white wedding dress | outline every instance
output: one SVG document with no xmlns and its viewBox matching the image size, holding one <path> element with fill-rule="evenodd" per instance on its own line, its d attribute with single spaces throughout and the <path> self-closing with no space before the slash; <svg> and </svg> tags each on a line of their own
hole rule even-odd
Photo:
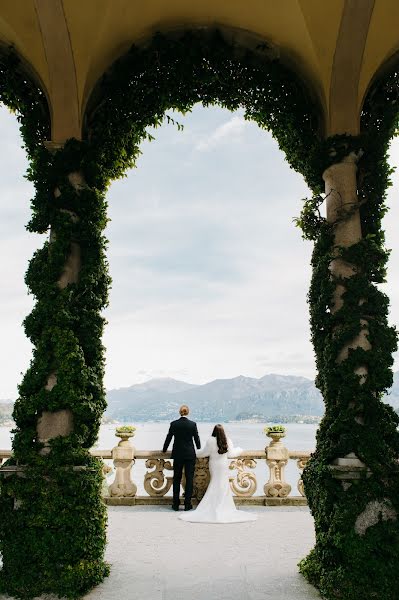
<svg viewBox="0 0 399 600">
<path fill-rule="evenodd" d="M 209 457 L 210 482 L 205 494 L 195 510 L 187 511 L 179 515 L 179 519 L 191 522 L 214 523 L 229 523 L 253 521 L 257 518 L 254 514 L 244 511 L 237 510 L 234 502 L 229 480 L 229 463 L 228 458 L 233 458 L 238 456 L 242 452 L 241 448 L 234 448 L 230 439 L 228 439 L 228 452 L 223 454 L 218 453 L 217 441 L 215 437 L 210 437 L 207 441 L 205 447 L 196 453 L 198 458 Z"/>
</svg>

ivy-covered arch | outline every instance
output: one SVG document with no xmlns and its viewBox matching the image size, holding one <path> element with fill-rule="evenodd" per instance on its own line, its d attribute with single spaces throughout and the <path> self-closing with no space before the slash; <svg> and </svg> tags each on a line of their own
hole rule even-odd
<svg viewBox="0 0 399 600">
<path fill-rule="evenodd" d="M 292 168 L 302 173 L 310 185 L 318 177 L 309 167 L 309 154 L 313 153 L 317 134 L 322 128 L 322 110 L 310 86 L 291 69 L 269 54 L 267 44 L 260 45 L 254 50 L 229 44 L 218 30 L 207 32 L 201 30 L 187 32 L 173 37 L 157 34 L 149 44 L 140 47 L 132 46 L 131 50 L 115 62 L 99 81 L 89 101 L 84 120 L 84 135 L 90 143 L 93 162 L 102 165 L 104 178 L 108 180 L 122 176 L 127 169 L 135 165 L 141 141 L 147 137 L 146 128 L 160 126 L 168 108 L 186 113 L 196 103 L 219 105 L 232 111 L 244 107 L 245 118 L 253 120 L 261 127 L 272 132 Z"/>
<path fill-rule="evenodd" d="M 100 501 L 101 474 L 99 464 L 90 457 L 89 450 L 97 436 L 105 401 L 102 381 L 104 362 L 101 338 L 103 323 L 101 312 L 107 301 L 108 276 L 103 231 L 106 224 L 105 192 L 110 181 L 123 175 L 135 162 L 148 127 L 160 125 L 169 108 L 187 112 L 195 103 L 219 104 L 231 110 L 244 106 L 246 116 L 274 134 L 291 165 L 311 181 L 316 177 L 307 160 L 314 147 L 319 122 L 318 109 L 312 101 L 305 85 L 295 74 L 277 60 L 264 58 L 261 47 L 255 52 L 232 46 L 217 32 L 189 32 L 171 39 L 158 34 L 145 48 L 132 47 L 102 78 L 86 114 L 83 142 L 71 138 L 61 149 L 47 149 L 43 144 L 49 132 L 48 119 L 28 107 L 20 109 L 24 138 L 30 157 L 29 176 L 36 188 L 30 230 L 39 232 L 52 231 L 51 240 L 32 258 L 25 281 L 38 302 L 25 321 L 25 330 L 35 346 L 32 362 L 20 386 L 14 413 L 16 429 L 8 476 L 2 478 L 0 501 L 4 515 L 0 527 L 0 543 L 4 564 L 0 579 L 3 590 L 22 597 L 32 597 L 46 591 L 76 597 L 100 581 L 108 573 L 103 558 L 105 539 L 105 510 Z M 42 440 L 38 425 L 44 414 L 68 416 L 73 425 L 62 434 Z M 73 247 L 78 247 L 80 260 L 76 276 L 60 286 Z"/>
</svg>

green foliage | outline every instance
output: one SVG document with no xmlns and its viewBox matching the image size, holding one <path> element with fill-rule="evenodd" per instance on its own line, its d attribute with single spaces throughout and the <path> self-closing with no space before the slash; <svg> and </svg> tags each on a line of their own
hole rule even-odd
<svg viewBox="0 0 399 600">
<path fill-rule="evenodd" d="M 103 76 L 89 104 L 86 116 L 86 136 L 90 143 L 90 162 L 94 167 L 93 178 L 102 177 L 105 186 L 111 180 L 123 176 L 127 169 L 134 166 L 140 151 L 140 143 L 148 137 L 147 128 L 160 126 L 168 110 L 173 109 L 185 114 L 199 101 L 205 106 L 218 105 L 230 110 L 243 108 L 246 119 L 255 121 L 260 127 L 271 132 L 284 152 L 291 167 L 302 173 L 311 186 L 321 185 L 319 172 L 310 167 L 309 155 L 316 154 L 317 143 L 318 111 L 299 77 L 277 60 L 268 60 L 260 48 L 255 52 L 230 46 L 217 31 L 207 35 L 201 32 L 189 32 L 173 39 L 158 34 L 148 46 L 141 48 L 133 46 L 129 52 L 115 63 L 110 71 Z"/>
<path fill-rule="evenodd" d="M 280 425 L 273 425 L 264 428 L 264 433 L 267 435 L 271 433 L 285 433 L 286 429 L 284 426 Z"/>
<path fill-rule="evenodd" d="M 303 479 L 310 508 L 315 520 L 316 547 L 300 564 L 300 570 L 308 580 L 319 588 L 326 599 L 367 600 L 378 598 L 397 600 L 396 572 L 399 561 L 399 521 L 382 521 L 381 514 L 363 535 L 356 533 L 355 524 L 360 515 L 378 502 L 386 505 L 399 515 L 399 480 L 398 461 L 399 451 L 398 416 L 391 407 L 381 401 L 382 396 L 392 385 L 392 354 L 397 348 L 397 331 L 388 325 L 388 299 L 377 286 L 385 280 L 387 255 L 381 221 L 386 211 L 385 200 L 391 170 L 387 161 L 387 150 L 397 122 L 398 112 L 397 98 L 398 78 L 395 72 L 376 85 L 369 95 L 362 116 L 362 133 L 359 137 L 337 136 L 324 141 L 324 168 L 352 152 L 359 156 L 357 178 L 363 240 L 347 248 L 334 246 L 334 227 L 320 216 L 320 192 L 315 189 L 315 197 L 305 203 L 303 213 L 296 223 L 302 227 L 304 237 L 316 241 L 312 258 L 313 274 L 309 295 L 311 328 L 318 372 L 316 383 L 323 394 L 326 410 L 317 435 L 317 448 L 304 471 Z M 371 469 L 371 474 L 345 486 L 335 478 L 329 465 L 338 457 L 343 457 L 352 452 Z M 330 268 L 332 259 L 339 257 L 354 267 L 354 275 L 349 279 L 341 279 L 332 274 Z M 368 351 L 358 348 L 350 349 L 345 360 L 338 360 L 343 348 L 360 334 L 365 327 L 371 347 Z M 339 284 L 344 285 L 343 306 L 334 312 L 334 291 Z M 366 367 L 368 375 L 363 381 L 356 371 Z"/>
<path fill-rule="evenodd" d="M 106 304 L 109 281 L 105 256 L 106 243 L 102 232 L 106 224 L 105 190 L 92 186 L 74 187 L 68 179 L 70 172 L 84 172 L 84 160 L 87 154 L 87 144 L 71 140 L 55 155 L 47 151 L 42 142 L 49 138 L 50 122 L 44 95 L 25 74 L 18 60 L 11 51 L 0 58 L 0 99 L 16 112 L 30 163 L 27 177 L 34 183 L 36 194 L 32 202 L 32 217 L 28 230 L 43 233 L 51 228 L 52 240 L 35 253 L 26 275 L 27 288 L 36 298 L 36 305 L 25 321 L 25 331 L 35 347 L 31 364 L 19 387 L 19 397 L 15 404 L 13 416 L 15 421 L 12 462 L 24 466 L 23 474 L 2 476 L 0 502 L 0 550 L 3 556 L 3 567 L 0 573 L 0 585 L 3 590 L 21 598 L 31 598 L 45 592 L 55 592 L 62 596 L 78 597 L 100 582 L 109 570 L 104 560 L 106 512 L 101 500 L 101 464 L 90 456 L 89 450 L 96 440 L 102 414 L 106 405 L 102 380 L 104 363 L 101 339 L 104 321 L 100 313 Z M 50 441 L 51 453 L 43 455 L 36 431 L 37 421 L 43 411 L 55 411 L 68 408 L 73 414 L 73 433 L 65 437 L 57 437 Z M 62 289 L 57 285 L 73 243 L 79 243 L 81 258 L 79 281 Z M 51 391 L 44 388 L 51 373 L 57 373 L 57 383 Z"/>
<path fill-rule="evenodd" d="M 75 470 L 70 466 L 61 467 L 53 464 L 31 466 L 20 475 L 9 475 L 1 484 L 0 507 L 2 518 L 0 522 L 0 547 L 4 563 L 0 579 L 0 590 L 21 598 L 31 598 L 47 592 L 55 593 L 62 597 L 73 598 L 79 597 L 101 581 L 109 573 L 109 566 L 98 558 L 105 544 L 106 508 L 98 492 L 102 482 L 101 461 L 88 456 L 84 465 L 79 464 L 79 470 Z"/>
<path fill-rule="evenodd" d="M 136 429 L 136 427 L 132 426 L 124 425 L 126 426 L 118 426 L 116 429 L 116 433 L 134 433 Z"/>
</svg>

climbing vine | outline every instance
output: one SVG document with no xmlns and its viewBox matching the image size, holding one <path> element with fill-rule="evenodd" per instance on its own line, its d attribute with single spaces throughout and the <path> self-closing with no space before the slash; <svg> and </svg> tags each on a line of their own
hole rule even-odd
<svg viewBox="0 0 399 600">
<path fill-rule="evenodd" d="M 51 229 L 51 239 L 32 258 L 26 276 L 27 289 L 36 297 L 36 305 L 24 323 L 26 333 L 34 345 L 33 358 L 20 386 L 13 414 L 16 425 L 13 443 L 13 457 L 5 465 L 9 470 L 0 478 L 0 548 L 4 565 L 0 573 L 0 590 L 22 598 L 31 598 L 52 591 L 64 597 L 78 597 L 102 580 L 110 568 L 103 560 L 105 544 L 106 510 L 101 498 L 102 465 L 88 453 L 96 439 L 102 413 L 106 407 L 103 385 L 102 309 L 106 304 L 109 281 L 105 256 L 105 241 L 102 232 L 106 224 L 106 208 L 104 190 L 87 185 L 77 188 L 70 183 L 69 174 L 82 171 L 85 145 L 71 139 L 61 151 L 51 154 L 42 143 L 49 138 L 49 116 L 44 95 L 25 74 L 16 56 L 11 50 L 0 59 L 0 100 L 16 112 L 30 164 L 27 177 L 34 183 L 36 193 L 32 203 L 32 218 L 27 229 L 41 234 Z M 50 440 L 46 449 L 44 441 L 38 439 L 37 422 L 44 411 L 55 412 L 69 409 L 73 417 L 73 432 Z M 78 282 L 61 289 L 58 283 L 73 242 L 79 242 L 81 265 Z M 51 389 L 45 389 L 50 373 L 56 374 L 56 385 Z"/>
<path fill-rule="evenodd" d="M 357 175 L 358 195 L 362 234 L 361 241 L 346 248 L 334 246 L 334 226 L 321 217 L 319 210 L 321 199 L 318 195 L 305 203 L 303 212 L 298 222 L 307 238 L 314 240 L 313 276 L 309 293 L 310 320 L 318 373 L 316 383 L 323 395 L 326 411 L 317 435 L 317 447 L 303 475 L 307 498 L 315 520 L 316 546 L 300 564 L 300 569 L 310 582 L 318 586 L 324 598 L 352 600 L 383 597 L 390 600 L 396 599 L 395 570 L 399 560 L 399 476 L 398 463 L 399 449 L 398 416 L 390 406 L 382 402 L 382 397 L 392 385 L 392 354 L 397 348 L 397 331 L 388 324 L 388 298 L 377 286 L 385 281 L 388 253 L 384 245 L 384 235 L 381 223 L 386 210 L 385 200 L 391 172 L 387 159 L 388 148 L 398 120 L 398 74 L 394 72 L 374 86 L 367 98 L 362 115 L 362 133 L 358 137 L 338 136 L 326 140 L 321 146 L 325 151 L 324 168 L 353 152 L 359 157 Z M 353 453 L 370 469 L 354 480 L 345 481 L 334 476 L 334 460 Z M 354 267 L 354 276 L 344 279 L 334 276 L 329 267 L 337 256 Z M 366 324 L 370 349 L 355 348 L 350 350 L 344 360 L 339 360 L 342 350 L 361 333 Z M 333 295 L 337 285 L 344 285 L 343 306 L 335 311 Z M 365 379 L 355 372 L 364 368 L 368 371 Z"/>
</svg>

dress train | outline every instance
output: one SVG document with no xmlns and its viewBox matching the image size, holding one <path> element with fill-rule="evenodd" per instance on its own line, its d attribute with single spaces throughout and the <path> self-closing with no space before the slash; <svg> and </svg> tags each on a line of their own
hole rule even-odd
<svg viewBox="0 0 399 600">
<path fill-rule="evenodd" d="M 228 459 L 236 457 L 242 452 L 241 448 L 234 448 L 230 439 L 228 439 L 228 452 L 224 454 L 218 454 L 217 442 L 215 437 L 210 437 L 207 441 L 205 447 L 201 450 L 197 451 L 197 458 L 209 457 L 210 482 L 205 494 L 195 510 L 187 511 L 178 516 L 180 520 L 191 522 L 214 523 L 232 523 L 253 521 L 257 519 L 257 515 L 245 511 L 237 510 L 234 502 L 229 480 L 229 463 Z"/>
</svg>

